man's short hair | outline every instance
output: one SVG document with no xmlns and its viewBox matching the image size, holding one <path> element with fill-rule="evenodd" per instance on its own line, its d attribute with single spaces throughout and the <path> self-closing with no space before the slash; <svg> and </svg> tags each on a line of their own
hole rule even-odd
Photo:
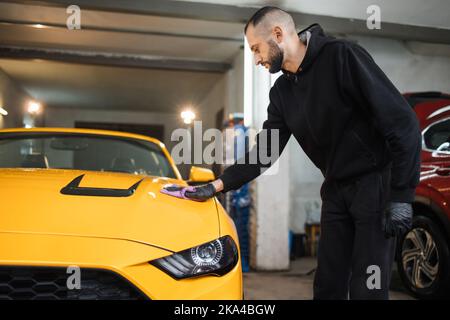
<svg viewBox="0 0 450 320">
<path fill-rule="evenodd" d="M 245 26 L 244 31 L 245 35 L 249 25 L 252 24 L 254 27 L 258 25 L 264 19 L 267 14 L 274 12 L 283 12 L 287 14 L 287 12 L 277 7 L 271 6 L 265 6 L 254 13 L 250 19 L 248 21 Z"/>
</svg>

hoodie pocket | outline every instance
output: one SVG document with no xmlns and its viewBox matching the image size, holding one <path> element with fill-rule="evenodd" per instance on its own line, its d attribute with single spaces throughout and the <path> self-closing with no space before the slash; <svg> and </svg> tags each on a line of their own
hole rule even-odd
<svg viewBox="0 0 450 320">
<path fill-rule="evenodd" d="M 383 200 L 384 197 L 383 192 L 384 191 L 382 178 L 379 172 L 372 172 L 362 176 L 356 180 L 354 187 L 354 191 L 349 210 L 352 215 L 357 222 L 368 222 L 380 219 L 384 201 Z"/>
<path fill-rule="evenodd" d="M 376 162 L 375 155 L 354 129 L 347 129 L 344 133 L 339 144 L 331 158 L 332 163 L 329 175 L 337 179 L 346 179 L 354 177 L 373 170 L 376 166 Z"/>
<path fill-rule="evenodd" d="M 352 133 L 358 141 L 361 147 L 365 152 L 365 155 L 367 159 L 373 167 L 376 167 L 376 158 L 370 147 L 368 146 L 358 134 L 355 130 L 352 129 L 351 131 Z"/>
</svg>

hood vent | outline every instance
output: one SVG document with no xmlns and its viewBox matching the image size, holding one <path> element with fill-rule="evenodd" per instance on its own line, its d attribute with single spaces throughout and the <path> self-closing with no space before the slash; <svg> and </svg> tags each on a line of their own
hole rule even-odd
<svg viewBox="0 0 450 320">
<path fill-rule="evenodd" d="M 85 174 L 79 176 L 72 180 L 69 184 L 62 188 L 60 192 L 65 195 L 91 196 L 112 197 L 128 197 L 134 194 L 135 191 L 143 179 L 140 180 L 127 189 L 100 188 L 90 187 L 79 187 L 80 183 Z"/>
</svg>

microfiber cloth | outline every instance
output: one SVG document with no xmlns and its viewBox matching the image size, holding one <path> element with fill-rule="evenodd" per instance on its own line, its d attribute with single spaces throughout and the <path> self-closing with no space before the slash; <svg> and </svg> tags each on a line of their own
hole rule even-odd
<svg viewBox="0 0 450 320">
<path fill-rule="evenodd" d="M 195 201 L 202 201 L 200 200 L 194 199 L 186 197 L 185 194 L 186 191 L 193 192 L 195 191 L 195 188 L 191 186 L 186 187 L 175 185 L 170 185 L 163 187 L 160 191 L 161 193 L 183 199 Z"/>
</svg>

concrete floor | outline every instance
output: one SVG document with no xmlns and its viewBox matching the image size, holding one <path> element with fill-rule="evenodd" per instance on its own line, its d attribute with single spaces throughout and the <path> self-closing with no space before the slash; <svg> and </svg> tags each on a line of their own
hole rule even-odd
<svg viewBox="0 0 450 320">
<path fill-rule="evenodd" d="M 304 299 L 308 300 L 312 299 L 312 289 L 314 274 L 314 270 L 316 266 L 316 262 L 315 258 L 308 257 L 304 257 L 291 261 L 291 270 L 282 272 L 254 272 L 244 273 L 244 292 L 246 300 L 255 300 L 259 299 L 263 300 L 267 299 L 298 300 Z M 406 293 L 401 284 L 398 274 L 394 271 L 392 278 L 391 290 L 390 295 L 391 300 L 409 300 L 413 299 L 410 295 Z"/>
</svg>

